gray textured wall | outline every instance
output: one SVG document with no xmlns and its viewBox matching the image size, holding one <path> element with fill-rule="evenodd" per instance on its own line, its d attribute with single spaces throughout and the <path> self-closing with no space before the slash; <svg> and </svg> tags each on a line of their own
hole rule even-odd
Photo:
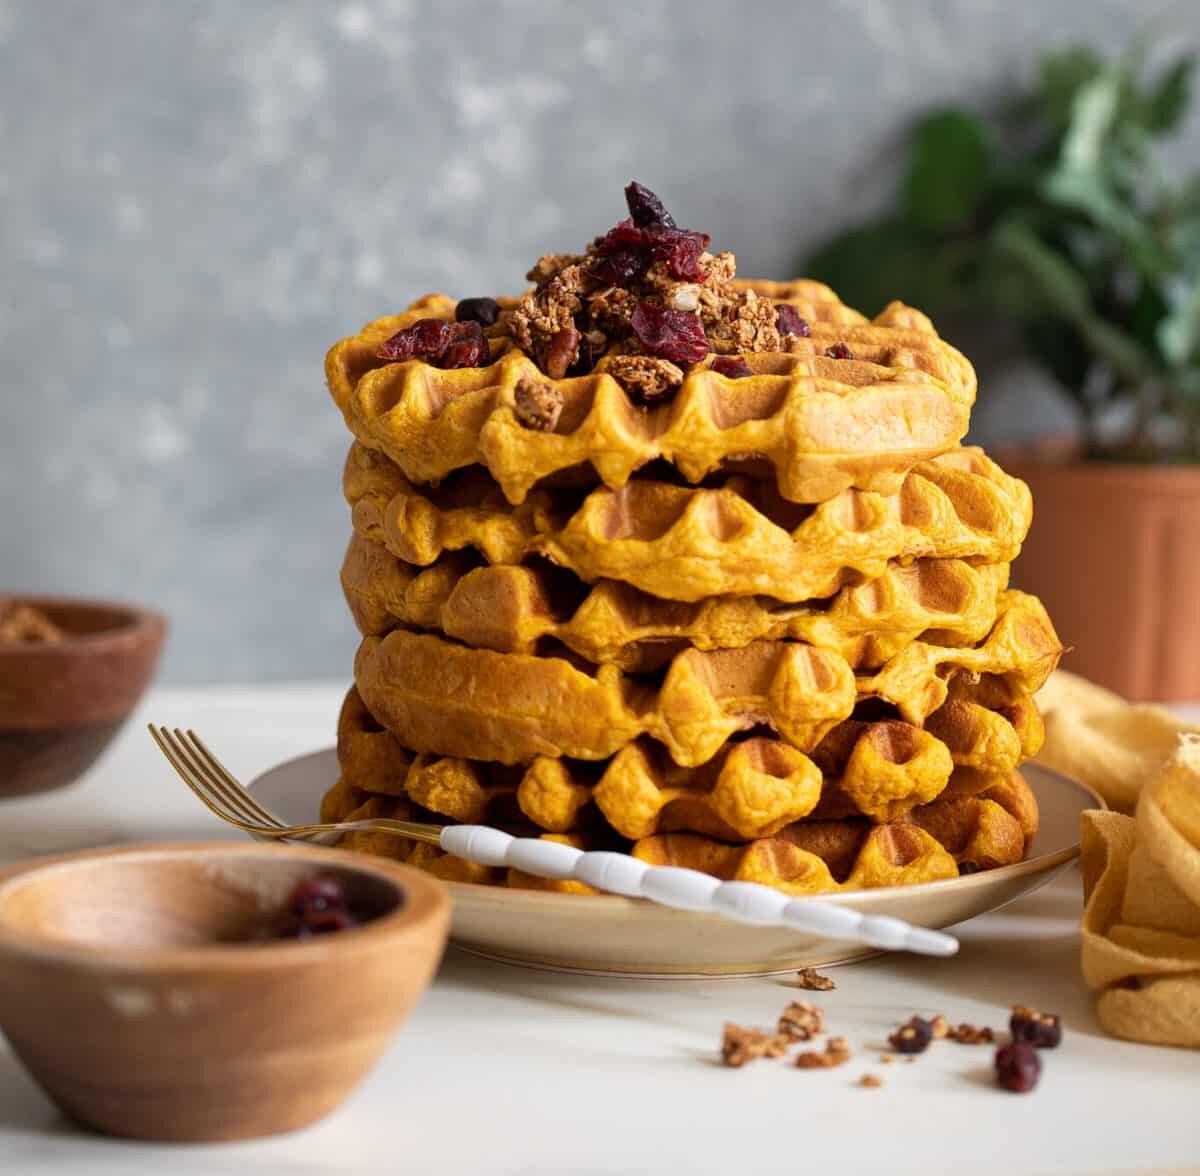
<svg viewBox="0 0 1200 1176">
<path fill-rule="evenodd" d="M 916 110 L 954 98 L 986 106 L 1026 72 L 1038 47 L 1084 36 L 1115 47 L 1154 6 L 1119 0 L 716 0 L 571 3 L 407 1 L 330 3 L 0 0 L 0 587 L 117 594 L 161 604 L 176 621 L 167 672 L 178 681 L 347 673 L 354 642 L 335 579 L 348 524 L 337 481 L 348 438 L 322 389 L 321 357 L 334 339 L 432 289 L 464 296 L 520 288 L 525 267 L 543 250 L 575 247 L 621 214 L 621 186 L 632 175 L 661 191 L 682 218 L 737 252 L 742 273 L 781 277 L 804 247 L 887 196 L 900 129 Z M 993 398 L 983 412 L 988 431 L 1013 428 L 1027 414 Z"/>
</svg>

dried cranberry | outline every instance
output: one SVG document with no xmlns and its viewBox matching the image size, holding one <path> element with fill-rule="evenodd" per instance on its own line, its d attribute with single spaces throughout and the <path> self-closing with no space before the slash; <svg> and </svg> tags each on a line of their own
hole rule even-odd
<svg viewBox="0 0 1200 1176">
<path fill-rule="evenodd" d="M 458 322 L 474 321 L 484 326 L 492 325 L 497 319 L 500 313 L 500 305 L 496 300 L 489 297 L 479 297 L 460 300 L 456 307 L 455 317 Z"/>
<path fill-rule="evenodd" d="M 853 354 L 849 347 L 843 342 L 839 341 L 826 349 L 825 354 L 830 358 L 842 360 L 853 359 Z"/>
<path fill-rule="evenodd" d="M 793 335 L 803 337 L 810 337 L 810 326 L 805 319 L 801 317 L 795 307 L 786 303 L 779 303 L 777 307 L 777 330 L 782 335 Z"/>
<path fill-rule="evenodd" d="M 698 363 L 709 354 L 709 345 L 702 323 L 697 316 L 688 312 L 668 310 L 645 301 L 638 303 L 631 317 L 631 326 L 638 339 L 650 354 L 681 364 Z"/>
<path fill-rule="evenodd" d="M 719 356 L 712 361 L 711 370 L 730 379 L 744 378 L 753 374 L 752 370 L 741 356 Z"/>
<path fill-rule="evenodd" d="M 334 907 L 344 907 L 346 903 L 346 896 L 341 883 L 334 877 L 327 875 L 316 875 L 299 881 L 293 889 L 289 898 L 289 908 L 298 915 L 302 915 L 311 910 L 321 911 Z"/>
<path fill-rule="evenodd" d="M 1042 1013 L 1038 1010 L 1024 1006 L 1014 1006 L 1010 1020 L 1010 1030 L 1014 1042 L 1026 1043 L 1038 1048 L 1055 1048 L 1061 1043 L 1062 1035 L 1061 1018 L 1055 1014 Z"/>
<path fill-rule="evenodd" d="M 1036 1049 L 1030 1043 L 1017 1041 L 998 1049 L 995 1056 L 996 1077 L 998 1085 L 1012 1092 L 1024 1093 L 1032 1091 L 1036 1087 L 1041 1071 L 1041 1062 Z"/>
<path fill-rule="evenodd" d="M 608 285 L 626 287 L 639 277 L 648 269 L 651 262 L 649 251 L 642 248 L 618 247 L 594 260 L 590 267 L 591 271 L 598 280 Z"/>
<path fill-rule="evenodd" d="M 457 322 L 451 326 L 450 341 L 438 362 L 440 367 L 447 369 L 485 366 L 491 361 L 490 348 L 484 335 L 482 327 L 478 321 Z"/>
<path fill-rule="evenodd" d="M 345 930 L 358 925 L 359 920 L 348 910 L 342 907 L 318 911 L 309 909 L 301 918 L 301 925 L 311 934 L 323 934 Z"/>
<path fill-rule="evenodd" d="M 625 189 L 625 198 L 630 215 L 635 225 L 642 228 L 655 224 L 671 228 L 675 227 L 675 221 L 658 196 L 636 181 L 632 181 Z"/>
<path fill-rule="evenodd" d="M 427 318 L 418 321 L 412 325 L 399 331 L 382 344 L 377 353 L 378 358 L 393 361 L 401 361 L 416 357 L 433 362 L 440 358 L 450 340 L 451 325 L 441 319 Z"/>
<path fill-rule="evenodd" d="M 660 224 L 652 224 L 644 228 L 637 227 L 631 219 L 626 219 L 615 226 L 594 245 L 600 258 L 607 258 L 616 253 L 630 251 L 641 254 L 651 260 L 665 262 L 670 275 L 678 280 L 694 281 L 702 277 L 699 259 L 711 240 L 707 234 Z"/>
<path fill-rule="evenodd" d="M 915 1054 L 924 1052 L 933 1038 L 933 1027 L 929 1021 L 914 1015 L 908 1022 L 898 1028 L 888 1039 L 889 1043 L 897 1052 L 905 1054 Z"/>
</svg>

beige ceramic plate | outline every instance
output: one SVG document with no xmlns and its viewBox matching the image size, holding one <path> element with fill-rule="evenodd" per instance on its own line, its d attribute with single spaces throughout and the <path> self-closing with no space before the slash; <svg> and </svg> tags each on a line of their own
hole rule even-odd
<svg viewBox="0 0 1200 1176">
<path fill-rule="evenodd" d="M 451 940 L 461 948 L 511 963 L 581 972 L 664 978 L 765 975 L 862 958 L 876 952 L 786 929 L 745 925 L 714 915 L 672 910 L 643 901 L 611 896 L 580 896 L 451 883 L 454 906 Z M 997 908 L 1045 884 L 1079 854 L 1080 812 L 1104 804 L 1083 785 L 1033 764 L 1022 770 L 1038 798 L 1042 826 L 1024 863 L 947 881 L 821 896 L 825 900 L 939 929 Z M 320 799 L 337 775 L 336 753 L 331 749 L 286 762 L 259 777 L 251 787 L 265 805 L 290 824 L 315 821 Z"/>
</svg>

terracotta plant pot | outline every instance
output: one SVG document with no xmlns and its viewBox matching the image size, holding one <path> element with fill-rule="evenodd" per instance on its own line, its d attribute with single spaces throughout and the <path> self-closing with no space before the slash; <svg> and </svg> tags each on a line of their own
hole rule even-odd
<svg viewBox="0 0 1200 1176">
<path fill-rule="evenodd" d="M 1063 665 L 1135 700 L 1200 700 L 1200 468 L 1047 461 L 1040 452 L 1025 450 L 1000 456 L 1005 469 L 1028 482 L 1034 497 L 1034 524 L 1013 573 L 1014 584 L 1041 596 L 1065 645 L 1072 648 Z"/>
</svg>

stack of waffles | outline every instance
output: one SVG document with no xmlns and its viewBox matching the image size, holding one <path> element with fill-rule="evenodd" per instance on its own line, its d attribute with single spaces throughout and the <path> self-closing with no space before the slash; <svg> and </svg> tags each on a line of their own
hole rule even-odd
<svg viewBox="0 0 1200 1176">
<path fill-rule="evenodd" d="M 484 824 L 802 893 L 936 880 L 1019 861 L 1038 824 L 1037 803 L 1016 769 L 1039 749 L 1043 729 L 1032 697 L 1059 660 L 1060 644 L 1039 601 L 1007 585 L 1033 511 L 1028 490 L 977 449 L 961 446 L 975 394 L 975 372 L 920 313 L 896 302 L 870 321 L 816 282 L 738 282 L 731 254 L 710 254 L 707 236 L 678 228 L 656 197 L 634 184 L 627 191 L 631 216 L 579 255 L 547 255 L 529 273 L 537 285 L 519 300 L 427 298 L 335 345 L 327 360 L 328 384 L 354 438 L 343 477 L 354 526 L 341 581 L 362 638 L 337 734 L 341 777 L 323 801 L 325 821 L 377 816 Z M 351 833 L 345 845 L 402 858 L 452 880 L 582 891 L 585 887 L 476 866 L 386 834 Z"/>
</svg>

